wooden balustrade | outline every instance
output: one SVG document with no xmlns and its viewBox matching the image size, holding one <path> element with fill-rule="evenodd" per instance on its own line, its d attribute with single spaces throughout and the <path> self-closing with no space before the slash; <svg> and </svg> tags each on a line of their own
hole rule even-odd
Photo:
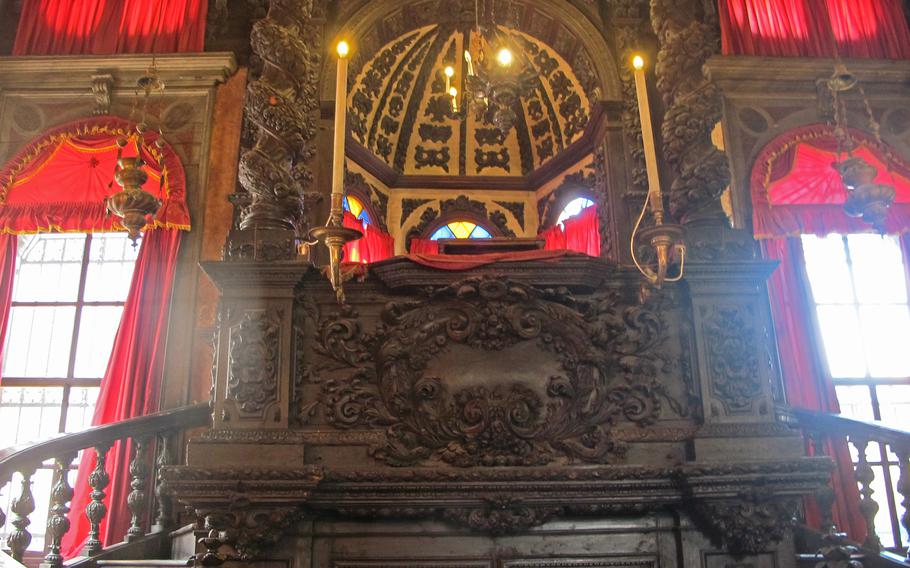
<svg viewBox="0 0 910 568">
<path fill-rule="evenodd" d="M 904 507 L 904 513 L 898 518 L 901 525 L 910 535 L 910 450 L 910 433 L 883 426 L 877 423 L 850 419 L 840 416 L 795 409 L 793 413 L 799 424 L 813 440 L 816 448 L 821 448 L 825 438 L 846 440 L 857 449 L 857 461 L 854 465 L 854 474 L 859 487 L 860 500 L 857 505 L 867 527 L 867 536 L 862 545 L 867 551 L 878 552 L 882 550 L 882 544 L 875 529 L 875 518 L 880 508 L 873 487 L 875 480 L 875 470 L 869 462 L 869 446 L 877 446 L 881 454 L 882 467 L 887 467 L 887 455 L 889 450 L 897 456 L 897 463 L 900 474 L 895 489 L 901 500 L 900 506 Z M 889 505 L 894 511 L 898 510 L 895 502 L 891 501 Z M 910 562 L 910 551 L 906 551 L 908 560 Z M 887 499 L 889 495 L 882 496 Z"/>
<path fill-rule="evenodd" d="M 110 449 L 115 443 L 130 444 L 131 460 L 128 468 L 130 490 L 125 503 L 131 515 L 131 523 L 123 539 L 128 542 L 144 536 L 152 501 L 157 503 L 157 514 L 151 532 L 164 531 L 174 527 L 173 508 L 161 491 L 160 467 L 174 463 L 174 442 L 178 432 L 208 424 L 210 412 L 207 404 L 202 404 L 163 412 L 117 423 L 92 428 L 78 433 L 57 435 L 37 443 L 0 450 L 0 487 L 16 473 L 21 475 L 20 487 L 11 502 L 10 509 L 13 529 L 6 539 L 13 559 L 22 562 L 32 540 L 30 515 L 36 510 L 36 498 L 32 491 L 32 478 L 39 466 L 49 460 L 53 460 L 53 481 L 50 495 L 38 496 L 49 501 L 47 524 L 47 553 L 41 568 L 61 568 L 65 559 L 61 556 L 61 542 L 70 528 L 70 505 L 74 492 L 67 476 L 78 453 L 85 449 L 84 457 L 94 454 L 95 465 L 88 478 L 91 500 L 83 511 L 90 523 L 90 530 L 82 555 L 95 556 L 104 550 L 99 528 L 108 513 L 109 506 L 105 501 L 111 478 L 107 469 Z M 0 509 L 0 527 L 5 524 L 5 513 Z M 153 491 L 149 491 L 152 480 L 155 486 Z M 154 450 L 155 459 L 148 460 Z"/>
</svg>

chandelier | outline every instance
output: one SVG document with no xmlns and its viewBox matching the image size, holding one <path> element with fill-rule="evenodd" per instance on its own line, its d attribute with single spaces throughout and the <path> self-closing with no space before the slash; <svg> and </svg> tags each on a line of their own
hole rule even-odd
<svg viewBox="0 0 910 568">
<path fill-rule="evenodd" d="M 163 163 L 164 159 L 163 150 L 165 143 L 160 127 L 156 140 L 151 145 L 146 142 L 145 135 L 148 128 L 146 117 L 148 101 L 153 93 L 163 93 L 164 85 L 158 74 L 154 60 L 144 76 L 138 78 L 136 94 L 131 120 L 141 98 L 142 116 L 133 131 L 117 140 L 117 158 L 113 179 L 122 189 L 106 198 L 105 202 L 108 213 L 119 217 L 122 226 L 127 230 L 128 236 L 135 249 L 141 231 L 148 223 L 149 217 L 154 217 L 161 206 L 160 200 L 142 188 L 148 180 L 148 174 L 144 168 L 146 164 L 142 154 L 156 156 L 158 168 L 161 172 L 159 183 L 162 190 L 167 176 Z M 134 151 L 135 155 L 125 156 L 124 151 L 128 149 Z"/>
<path fill-rule="evenodd" d="M 512 39 L 495 21 L 495 12 L 491 4 L 488 22 L 482 27 L 480 23 L 481 11 L 480 0 L 475 0 L 474 14 L 475 18 L 474 27 L 470 32 L 468 45 L 463 54 L 466 71 L 464 85 L 464 104 L 458 104 L 459 93 L 453 82 L 456 69 L 451 65 L 444 67 L 445 88 L 452 101 L 453 114 L 458 117 L 465 117 L 460 108 L 474 113 L 475 119 L 493 125 L 505 135 L 512 129 L 518 118 L 517 112 L 522 98 L 527 98 L 536 87 L 537 73 Z"/>
<path fill-rule="evenodd" d="M 881 233 L 885 233 L 885 220 L 896 195 L 895 189 L 889 185 L 877 183 L 878 170 L 862 157 L 854 154 L 857 146 L 850 133 L 845 97 L 846 93 L 856 88 L 862 100 L 867 117 L 868 125 L 874 136 L 877 143 L 881 146 L 880 126 L 875 119 L 864 90 L 855 77 L 838 58 L 832 75 L 827 81 L 827 86 L 832 98 L 834 117 L 834 134 L 838 144 L 838 161 L 833 165 L 839 174 L 847 192 L 847 198 L 844 204 L 844 211 L 848 216 L 861 218 Z M 845 152 L 847 156 L 844 160 L 840 158 Z"/>
</svg>

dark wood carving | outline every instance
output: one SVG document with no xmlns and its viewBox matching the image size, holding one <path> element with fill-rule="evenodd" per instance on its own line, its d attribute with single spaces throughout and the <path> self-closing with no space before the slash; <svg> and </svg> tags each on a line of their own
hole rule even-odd
<svg viewBox="0 0 910 568">
<path fill-rule="evenodd" d="M 710 139 L 711 132 L 721 117 L 721 99 L 717 87 L 704 75 L 703 66 L 708 58 L 719 51 L 718 27 L 716 22 L 697 20 L 695 14 L 700 13 L 700 2 L 693 0 L 651 0 L 651 22 L 660 44 L 656 68 L 657 86 L 666 108 L 661 129 L 664 155 L 673 172 L 670 196 L 671 211 L 678 218 L 684 221 L 697 217 L 717 217 L 723 214 L 719 204 L 719 197 L 729 184 L 731 175 L 725 154 L 716 148 Z"/>
<path fill-rule="evenodd" d="M 715 543 L 737 556 L 767 552 L 783 539 L 795 525 L 798 508 L 798 502 L 792 499 L 772 500 L 746 496 L 740 499 L 721 501 L 699 501 L 693 508 L 693 517 L 704 527 Z"/>
<path fill-rule="evenodd" d="M 226 394 L 228 399 L 234 401 L 242 415 L 261 416 L 266 407 L 278 399 L 278 385 L 281 314 L 278 310 L 252 310 L 244 313 L 239 322 L 230 328 L 230 345 L 227 389 Z"/>
<path fill-rule="evenodd" d="M 656 376 L 669 363 L 661 348 L 666 339 L 661 315 L 650 307 L 626 304 L 617 292 L 604 292 L 580 301 L 565 292 L 542 290 L 505 279 L 472 277 L 435 291 L 425 301 L 390 303 L 382 314 L 384 324 L 370 334 L 363 330 L 355 312 L 349 309 L 320 321 L 315 352 L 325 361 L 307 373 L 322 381 L 322 399 L 328 421 L 337 428 L 386 427 L 386 443 L 372 449 L 373 458 L 396 467 L 436 460 L 459 466 L 541 465 L 558 461 L 614 462 L 622 458 L 626 445 L 614 438 L 613 427 L 622 420 L 645 426 L 656 421 L 666 391 Z M 550 376 L 531 384 L 517 380 L 472 385 L 452 380 L 444 358 L 479 352 L 511 351 L 524 348 L 542 351 L 551 363 L 539 371 Z M 343 375 L 322 375 L 327 368 L 348 369 Z"/>
<path fill-rule="evenodd" d="M 713 393 L 725 406 L 729 415 L 752 412 L 753 400 L 762 393 L 759 370 L 759 362 L 755 347 L 760 339 L 754 327 L 754 314 L 744 313 L 745 307 L 734 305 L 727 306 L 715 305 L 713 306 L 700 306 L 703 332 L 708 351 L 707 356 Z"/>
<path fill-rule="evenodd" d="M 423 205 L 431 202 L 431 199 L 411 198 L 404 198 L 402 201 L 402 205 L 401 224 L 403 225 L 414 211 Z"/>
<path fill-rule="evenodd" d="M 510 212 L 515 218 L 522 230 L 525 228 L 525 208 L 524 203 L 520 202 L 494 201 L 494 203 Z"/>
<path fill-rule="evenodd" d="M 241 156 L 238 173 L 239 184 L 249 196 L 239 216 L 239 229 L 295 231 L 301 222 L 304 205 L 304 195 L 314 179 L 308 164 L 315 152 L 316 127 L 313 112 L 318 109 L 317 78 L 321 47 L 320 34 L 313 21 L 314 5 L 313 0 L 271 0 L 267 16 L 254 24 L 250 41 L 256 60 L 262 64 L 261 74 L 248 85 L 244 117 L 252 132 L 253 146 Z M 281 259 L 295 256 L 295 247 L 291 246 L 275 256 Z M 243 258 L 239 253 L 225 255 L 229 258 Z M 275 247 L 287 244 L 285 239 Z"/>
<path fill-rule="evenodd" d="M 509 228 L 507 219 L 503 213 L 499 211 L 488 212 L 485 202 L 471 199 L 464 195 L 461 195 L 456 198 L 441 201 L 440 206 L 443 218 L 454 219 L 460 215 L 467 214 L 475 218 L 488 220 L 499 232 L 501 236 L 514 237 L 515 233 Z"/>
</svg>

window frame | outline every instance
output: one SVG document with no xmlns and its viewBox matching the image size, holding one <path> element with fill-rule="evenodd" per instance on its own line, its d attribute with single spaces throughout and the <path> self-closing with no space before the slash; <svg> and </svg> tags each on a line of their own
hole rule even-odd
<svg viewBox="0 0 910 568">
<path fill-rule="evenodd" d="M 807 304 L 811 306 L 810 317 L 811 336 L 815 344 L 815 355 L 822 370 L 835 388 L 835 394 L 840 404 L 840 398 L 837 393 L 838 387 L 864 387 L 868 389 L 873 421 L 882 422 L 882 416 L 878 387 L 897 385 L 910 386 L 910 377 L 872 377 L 866 364 L 866 377 L 835 378 L 830 369 L 818 313 L 819 303 L 815 301 L 804 250 L 802 259 L 801 276 L 804 282 Z M 896 456 L 889 452 L 886 443 L 877 443 L 878 459 L 867 459 L 867 464 L 876 472 L 875 477 L 882 479 L 885 489 L 885 503 L 876 500 L 881 508 L 887 508 L 891 531 L 894 541 L 894 547 L 884 547 L 889 550 L 904 553 L 910 545 L 910 538 L 904 538 L 898 510 L 899 500 L 895 488 L 898 480 L 892 473 L 892 469 L 900 466 Z M 865 233 L 831 233 L 840 236 L 850 280 L 853 299 L 851 306 L 858 307 L 864 305 L 857 296 L 852 255 L 848 242 L 848 236 Z M 901 259 L 908 301 L 910 306 L 910 259 L 901 245 Z M 870 441 L 870 446 L 867 450 L 867 457 L 876 451 L 870 447 L 875 443 Z M 854 466 L 858 463 L 851 454 L 851 460 Z"/>
<path fill-rule="evenodd" d="M 60 412 L 56 433 L 65 433 L 70 407 L 70 400 L 73 388 L 96 388 L 100 390 L 103 377 L 89 378 L 76 376 L 77 351 L 84 307 L 125 307 L 127 296 L 121 301 L 109 301 L 85 300 L 86 287 L 90 269 L 93 263 L 91 253 L 95 235 L 91 232 L 78 232 L 85 235 L 80 263 L 78 284 L 75 299 L 70 301 L 22 301 L 12 300 L 10 304 L 10 315 L 14 307 L 73 307 L 74 311 L 67 366 L 66 377 L 40 377 L 2 376 L 0 387 L 21 388 L 62 388 Z M 41 561 L 49 550 L 50 541 L 45 531 L 42 550 L 26 550 L 24 561 L 28 562 Z M 39 465 L 37 470 L 54 470 L 51 479 L 51 488 L 58 480 L 58 474 L 50 461 Z M 9 490 L 13 487 L 6 484 L 7 490 L 0 493 L 4 498 L 0 506 L 6 506 L 6 502 L 11 496 Z M 78 468 L 78 461 L 74 461 L 70 466 L 71 473 Z M 137 262 L 133 260 L 133 274 Z M 5 349 L 6 345 L 0 345 L 0 349 Z M 40 494 L 36 493 L 36 498 L 41 498 Z M 0 526 L 0 532 L 5 527 Z M 46 496 L 50 499 L 50 493 Z"/>
</svg>

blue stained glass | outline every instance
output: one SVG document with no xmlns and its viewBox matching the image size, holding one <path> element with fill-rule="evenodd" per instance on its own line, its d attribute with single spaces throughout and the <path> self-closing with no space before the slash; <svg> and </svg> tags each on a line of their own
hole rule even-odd
<svg viewBox="0 0 910 568">
<path fill-rule="evenodd" d="M 431 236 L 431 240 L 448 239 L 455 238 L 455 236 L 451 229 L 447 226 L 442 226 Z"/>
<path fill-rule="evenodd" d="M 474 229 L 469 238 L 474 239 L 483 239 L 492 238 L 492 235 L 486 230 L 482 227 L 478 225 Z"/>
</svg>

